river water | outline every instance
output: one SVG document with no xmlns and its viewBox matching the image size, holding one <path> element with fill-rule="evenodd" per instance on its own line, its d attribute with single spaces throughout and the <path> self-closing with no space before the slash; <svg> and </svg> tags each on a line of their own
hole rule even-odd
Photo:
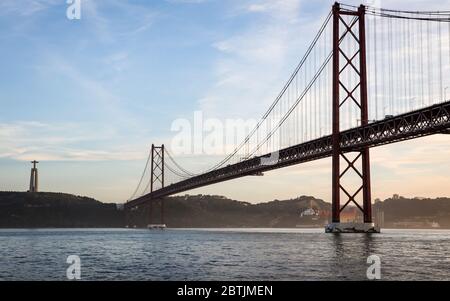
<svg viewBox="0 0 450 301">
<path fill-rule="evenodd" d="M 118 229 L 38 229 L 33 230 L 0 230 L 0 280 L 67 280 L 66 271 L 70 265 L 66 261 L 68 256 L 75 255 L 80 258 L 81 280 L 365 280 L 368 267 L 367 258 L 371 255 L 378 255 L 381 261 L 381 280 L 450 280 L 450 230 L 383 230 L 383 234 L 325 234 L 323 229 L 177 229 L 154 230 Z"/>
</svg>

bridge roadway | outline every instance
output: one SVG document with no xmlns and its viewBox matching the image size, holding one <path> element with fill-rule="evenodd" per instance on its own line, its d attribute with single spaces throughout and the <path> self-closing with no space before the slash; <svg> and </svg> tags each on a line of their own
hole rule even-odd
<svg viewBox="0 0 450 301">
<path fill-rule="evenodd" d="M 126 203 L 124 208 L 129 209 L 145 203 L 151 200 L 156 199 L 201 187 L 242 177 L 328 157 L 332 156 L 332 135 L 323 137 L 280 150 L 277 156 L 272 154 L 256 157 L 209 172 L 175 183 Z M 342 152 L 346 153 L 359 150 L 364 147 L 374 147 L 412 139 L 440 133 L 450 134 L 450 100 L 441 103 L 371 123 L 367 125 L 349 129 L 341 132 L 340 141 Z M 272 162 L 270 158 L 279 158 Z"/>
</svg>

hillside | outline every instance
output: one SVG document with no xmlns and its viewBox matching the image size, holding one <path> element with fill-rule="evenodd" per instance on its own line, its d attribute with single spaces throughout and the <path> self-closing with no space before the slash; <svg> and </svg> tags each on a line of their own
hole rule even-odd
<svg viewBox="0 0 450 301">
<path fill-rule="evenodd" d="M 321 227 L 328 221 L 331 205 L 319 199 L 309 196 L 305 196 L 288 200 L 277 200 L 264 203 L 254 204 L 233 200 L 220 196 L 198 195 L 191 196 L 187 195 L 165 198 L 165 223 L 170 227 L 288 227 L 305 227 L 314 226 Z M 52 193 L 0 192 L 0 228 L 44 228 L 48 227 L 59 228 L 86 227 L 125 227 L 125 213 L 115 204 L 105 204 L 91 198 L 59 193 Z M 384 228 L 428 228 L 437 222 L 441 228 L 450 228 L 450 198 L 424 199 L 407 199 L 400 196 L 375 203 L 373 212 L 376 217 L 381 211 L 384 215 Z M 131 226 L 145 227 L 149 222 L 149 212 L 148 207 L 133 213 Z M 309 217 L 300 217 L 301 213 L 311 207 L 321 214 L 313 218 Z M 153 209 L 152 223 L 159 223 L 159 204 L 154 204 Z"/>
<path fill-rule="evenodd" d="M 14 228 L 59 227 L 63 228 L 86 227 L 123 227 L 123 213 L 117 210 L 115 204 L 105 204 L 91 198 L 84 197 L 60 193 L 41 192 L 37 193 L 15 192 L 0 192 L 0 228 Z"/>
<path fill-rule="evenodd" d="M 450 228 L 450 198 L 438 198 L 434 199 L 426 198 L 406 198 L 399 196 L 387 199 L 383 202 L 377 202 L 374 206 L 374 213 L 379 209 L 384 213 L 385 227 L 394 228 L 402 228 L 406 227 L 419 228 L 426 228 L 430 227 L 431 223 L 435 222 L 439 224 L 441 228 Z"/>
<path fill-rule="evenodd" d="M 299 221 L 299 214 L 312 205 L 321 210 L 330 210 L 330 205 L 321 200 L 305 196 L 295 199 L 257 204 L 253 204 L 231 200 L 220 196 L 184 196 L 165 198 L 165 223 L 170 227 L 294 227 L 301 223 L 311 224 L 310 220 Z M 13 192 L 0 192 L 0 228 L 75 227 L 125 227 L 125 216 L 123 211 L 118 209 L 115 204 L 105 204 L 91 198 L 77 196 L 68 194 L 43 192 L 37 193 Z M 149 212 L 147 208 L 135 213 L 132 226 L 145 227 L 149 222 Z M 157 203 L 153 211 L 153 223 L 159 222 L 159 209 Z M 326 221 L 326 217 L 314 222 L 322 226 Z"/>
<path fill-rule="evenodd" d="M 305 219 L 303 220 L 299 219 L 300 213 L 310 207 L 311 205 L 320 210 L 330 210 L 330 204 L 309 196 L 303 196 L 295 199 L 280 201 L 277 200 L 265 203 L 253 204 L 232 200 L 219 196 L 208 196 L 198 195 L 196 196 L 188 196 L 172 197 L 167 200 L 165 209 L 166 215 L 166 223 L 172 227 L 294 227 L 301 224 L 312 224 L 311 220 Z M 326 217 L 314 222 L 314 224 L 321 225 L 326 224 Z"/>
</svg>

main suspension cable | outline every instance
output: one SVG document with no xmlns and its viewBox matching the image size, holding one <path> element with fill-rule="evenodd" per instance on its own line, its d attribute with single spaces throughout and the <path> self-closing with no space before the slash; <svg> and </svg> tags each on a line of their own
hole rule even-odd
<svg viewBox="0 0 450 301">
<path fill-rule="evenodd" d="M 151 155 L 151 151 L 150 151 L 143 171 L 139 182 L 135 190 L 131 196 L 128 200 L 129 201 L 133 199 L 138 191 L 140 186 L 141 185 L 147 170 L 149 161 L 150 161 Z"/>
</svg>

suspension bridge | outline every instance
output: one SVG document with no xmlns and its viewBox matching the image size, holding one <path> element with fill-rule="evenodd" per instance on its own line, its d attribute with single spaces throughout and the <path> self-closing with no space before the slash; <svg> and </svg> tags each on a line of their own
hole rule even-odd
<svg viewBox="0 0 450 301">
<path fill-rule="evenodd" d="M 371 205 L 370 148 L 436 134 L 450 134 L 450 102 L 446 95 L 450 85 L 450 79 L 446 76 L 450 70 L 450 11 L 405 11 L 335 3 L 300 62 L 279 94 L 257 124 L 229 155 L 206 171 L 195 173 L 183 167 L 164 146 L 153 146 L 137 188 L 124 206 L 128 213 L 145 206 L 149 207 L 151 217 L 153 204 L 159 201 L 161 224 L 164 223 L 164 197 L 201 187 L 289 166 L 330 157 L 332 158 L 332 223 L 328 231 L 340 231 L 340 213 L 350 204 L 359 208 L 363 216 L 363 228 L 368 231 L 376 231 L 373 225 Z M 346 184 L 345 177 L 356 177 L 358 184 Z M 146 170 L 150 170 L 150 179 L 142 190 Z M 172 182 L 167 185 L 164 178 L 171 178 Z"/>
</svg>

